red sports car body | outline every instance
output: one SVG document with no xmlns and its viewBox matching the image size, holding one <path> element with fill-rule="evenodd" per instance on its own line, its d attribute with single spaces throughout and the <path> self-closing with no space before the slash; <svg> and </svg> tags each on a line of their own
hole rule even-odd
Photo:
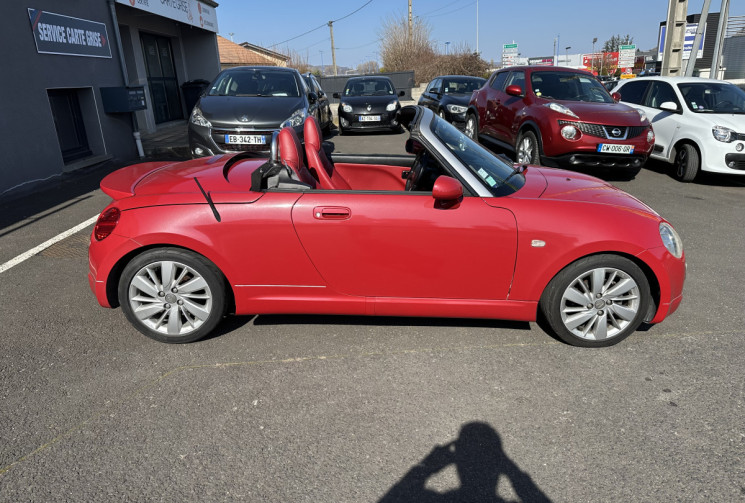
<svg viewBox="0 0 745 503">
<path fill-rule="evenodd" d="M 134 326 L 150 337 L 166 342 L 189 342 L 205 336 L 226 313 L 243 314 L 290 313 L 485 318 L 531 321 L 545 319 L 550 330 L 571 345 L 602 346 L 618 342 L 644 322 L 659 323 L 680 305 L 686 264 L 680 241 L 672 227 L 648 206 L 623 191 L 590 176 L 548 168 L 514 166 L 501 161 L 427 109 L 406 106 L 399 116 L 410 133 L 406 155 L 340 155 L 305 166 L 299 143 L 291 130 L 280 131 L 271 160 L 228 155 L 176 163 L 146 163 L 124 168 L 106 177 L 100 186 L 114 201 L 103 211 L 90 240 L 89 283 L 102 307 L 121 307 Z M 346 189 L 325 188 L 321 182 L 329 178 L 343 179 Z"/>
</svg>

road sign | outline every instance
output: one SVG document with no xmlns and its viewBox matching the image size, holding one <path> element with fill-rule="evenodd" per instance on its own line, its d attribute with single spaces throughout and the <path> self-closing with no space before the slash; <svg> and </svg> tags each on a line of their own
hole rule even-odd
<svg viewBox="0 0 745 503">
<path fill-rule="evenodd" d="M 634 65 L 636 53 L 636 45 L 631 44 L 629 45 L 621 45 L 619 48 L 619 57 L 618 66 L 623 68 L 628 67 L 633 67 Z"/>
</svg>

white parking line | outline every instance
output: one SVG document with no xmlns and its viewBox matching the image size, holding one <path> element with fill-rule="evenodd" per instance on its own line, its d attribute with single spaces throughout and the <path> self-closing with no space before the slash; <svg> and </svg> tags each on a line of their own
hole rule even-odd
<svg viewBox="0 0 745 503">
<path fill-rule="evenodd" d="M 95 223 L 98 219 L 98 215 L 96 215 L 76 226 L 63 232 L 39 245 L 19 255 L 0 266 L 0 273 L 2 273 L 39 253 L 45 249 L 66 238 Z"/>
</svg>

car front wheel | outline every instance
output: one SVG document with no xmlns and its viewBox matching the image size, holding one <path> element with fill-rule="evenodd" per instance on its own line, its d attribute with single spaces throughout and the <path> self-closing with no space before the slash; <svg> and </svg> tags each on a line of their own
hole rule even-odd
<svg viewBox="0 0 745 503">
<path fill-rule="evenodd" d="M 700 157 L 698 152 L 694 146 L 690 144 L 684 144 L 676 149 L 674 168 L 675 166 L 675 178 L 682 182 L 689 182 L 693 181 L 699 172 L 700 164 Z"/>
<path fill-rule="evenodd" d="M 468 113 L 465 125 L 464 130 L 465 135 L 475 141 L 478 141 L 478 125 L 477 120 L 474 114 Z"/>
<path fill-rule="evenodd" d="M 165 343 L 187 343 L 201 339 L 214 329 L 224 316 L 226 308 L 224 277 L 213 264 L 199 255 L 181 249 L 159 248 L 146 251 L 133 259 L 123 270 L 118 287 L 119 302 L 125 315 L 132 325 L 148 337 Z"/>
<path fill-rule="evenodd" d="M 651 297 L 649 285 L 645 275 L 635 263 L 623 257 L 612 255 L 596 255 L 578 260 L 561 271 L 549 284 L 541 299 L 540 309 L 551 331 L 562 340 L 570 345 L 586 347 L 602 347 L 614 345 L 633 333 L 644 320 Z"/>
<path fill-rule="evenodd" d="M 516 161 L 521 164 L 525 164 L 538 165 L 540 162 L 539 147 L 536 135 L 531 131 L 523 131 L 518 138 L 516 148 Z"/>
</svg>

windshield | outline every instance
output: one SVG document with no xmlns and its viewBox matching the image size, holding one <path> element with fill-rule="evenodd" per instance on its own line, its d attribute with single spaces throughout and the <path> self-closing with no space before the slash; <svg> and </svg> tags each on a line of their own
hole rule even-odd
<svg viewBox="0 0 745 503">
<path fill-rule="evenodd" d="M 209 96 L 244 96 L 299 97 L 300 95 L 297 82 L 293 73 L 286 71 L 280 71 L 268 69 L 256 69 L 254 70 L 226 71 L 216 79 L 208 93 Z"/>
<path fill-rule="evenodd" d="M 392 85 L 389 80 L 381 79 L 360 79 L 348 81 L 342 95 L 351 97 L 356 96 L 375 96 L 394 95 L 395 93 Z"/>
<path fill-rule="evenodd" d="M 704 82 L 700 83 L 679 83 L 678 87 L 689 109 L 696 113 L 718 113 L 745 114 L 745 91 L 734 85 L 727 83 Z"/>
<path fill-rule="evenodd" d="M 569 101 L 579 101 L 605 103 L 614 103 L 613 99 L 605 88 L 595 77 L 579 73 L 546 71 L 534 71 L 531 75 L 531 84 L 535 95 L 539 98 Z"/>
<path fill-rule="evenodd" d="M 474 78 L 470 79 L 444 78 L 442 86 L 443 92 L 446 94 L 469 94 L 478 89 L 485 83 L 485 79 Z"/>
<path fill-rule="evenodd" d="M 525 183 L 524 175 L 516 171 L 512 165 L 502 160 L 472 140 L 445 120 L 435 116 L 432 126 L 432 130 L 452 154 L 476 176 L 495 197 L 510 195 L 520 189 Z"/>
</svg>

